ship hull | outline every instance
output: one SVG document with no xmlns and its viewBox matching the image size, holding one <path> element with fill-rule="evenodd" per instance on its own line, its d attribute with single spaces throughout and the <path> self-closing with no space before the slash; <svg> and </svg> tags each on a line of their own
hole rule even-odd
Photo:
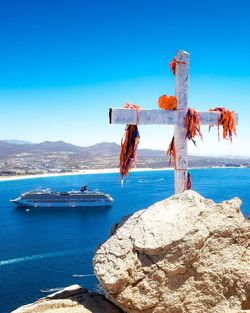
<svg viewBox="0 0 250 313">
<path fill-rule="evenodd" d="M 12 200 L 11 202 L 15 204 L 16 206 L 21 207 L 25 207 L 42 208 L 46 208 L 59 207 L 57 208 L 64 207 L 69 207 L 73 208 L 78 207 L 102 207 L 111 206 L 112 204 L 112 202 L 102 201 L 95 201 L 87 202 L 89 201 L 75 202 L 55 202 L 51 203 L 47 202 L 34 202 L 21 199 L 19 200 Z"/>
</svg>

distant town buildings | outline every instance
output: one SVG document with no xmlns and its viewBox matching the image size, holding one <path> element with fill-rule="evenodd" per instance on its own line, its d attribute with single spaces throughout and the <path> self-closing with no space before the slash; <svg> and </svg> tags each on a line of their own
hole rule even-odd
<svg viewBox="0 0 250 313">
<path fill-rule="evenodd" d="M 88 169 L 96 169 L 119 168 L 119 153 L 120 149 L 119 145 L 112 143 L 103 143 L 89 147 L 82 148 L 62 142 L 53 144 L 52 142 L 33 145 L 31 144 L 22 148 L 18 145 L 5 145 L 0 141 L 2 148 L 0 151 L 0 176 L 30 175 L 41 174 L 54 173 L 75 172 Z M 228 158 L 189 156 L 189 167 L 250 167 L 250 158 Z M 139 149 L 138 153 L 137 168 L 166 168 L 169 164 L 168 160 L 164 151 L 155 150 Z"/>
</svg>

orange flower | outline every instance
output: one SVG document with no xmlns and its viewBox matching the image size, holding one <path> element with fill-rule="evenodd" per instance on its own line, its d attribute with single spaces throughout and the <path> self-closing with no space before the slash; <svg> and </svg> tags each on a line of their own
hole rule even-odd
<svg viewBox="0 0 250 313">
<path fill-rule="evenodd" d="M 177 108 L 177 99 L 173 96 L 162 95 L 163 96 L 159 97 L 158 104 L 159 108 L 166 110 L 176 110 Z"/>
</svg>

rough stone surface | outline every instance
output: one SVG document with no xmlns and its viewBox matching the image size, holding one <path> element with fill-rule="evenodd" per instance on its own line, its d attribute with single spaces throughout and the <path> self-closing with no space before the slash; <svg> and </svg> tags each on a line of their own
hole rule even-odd
<svg viewBox="0 0 250 313">
<path fill-rule="evenodd" d="M 202 313 L 245 312 L 250 309 L 250 220 L 245 220 L 240 210 L 241 199 L 236 198 L 216 204 L 212 201 L 205 199 L 194 191 L 187 191 L 181 194 L 175 195 L 144 210 L 137 212 L 113 227 L 111 237 L 97 249 L 94 261 L 95 272 L 109 299 L 120 307 L 126 312 L 133 313 L 141 312 L 148 313 Z"/>
<path fill-rule="evenodd" d="M 107 300 L 106 300 L 104 296 L 94 293 L 89 292 L 87 289 L 84 289 L 77 285 L 73 285 L 63 290 L 50 295 L 44 298 L 42 298 L 32 304 L 24 305 L 11 313 L 122 313 L 122 311 L 113 304 Z"/>
</svg>

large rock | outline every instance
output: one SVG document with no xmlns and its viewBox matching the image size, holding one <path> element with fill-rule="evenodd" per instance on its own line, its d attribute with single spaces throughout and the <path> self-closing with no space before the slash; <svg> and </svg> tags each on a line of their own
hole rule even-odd
<svg viewBox="0 0 250 313">
<path fill-rule="evenodd" d="M 188 191 L 155 204 L 147 209 L 139 211 L 129 217 L 124 219 L 113 228 L 111 236 L 106 242 L 97 249 L 94 261 L 95 272 L 109 299 L 121 307 L 125 312 L 134 313 L 180 313 L 189 312 L 194 313 L 211 312 L 215 313 L 230 312 L 239 312 L 250 308 L 250 220 L 245 220 L 240 210 L 241 201 L 237 198 L 217 204 L 210 200 L 205 199 L 193 191 Z"/>
<path fill-rule="evenodd" d="M 104 296 L 94 293 L 89 292 L 87 289 L 84 289 L 77 285 L 73 285 L 66 288 L 61 291 L 57 292 L 46 297 L 40 299 L 32 304 L 27 305 L 23 306 L 16 310 L 11 313 L 121 313 L 122 311 L 113 304 L 106 300 Z"/>
</svg>

